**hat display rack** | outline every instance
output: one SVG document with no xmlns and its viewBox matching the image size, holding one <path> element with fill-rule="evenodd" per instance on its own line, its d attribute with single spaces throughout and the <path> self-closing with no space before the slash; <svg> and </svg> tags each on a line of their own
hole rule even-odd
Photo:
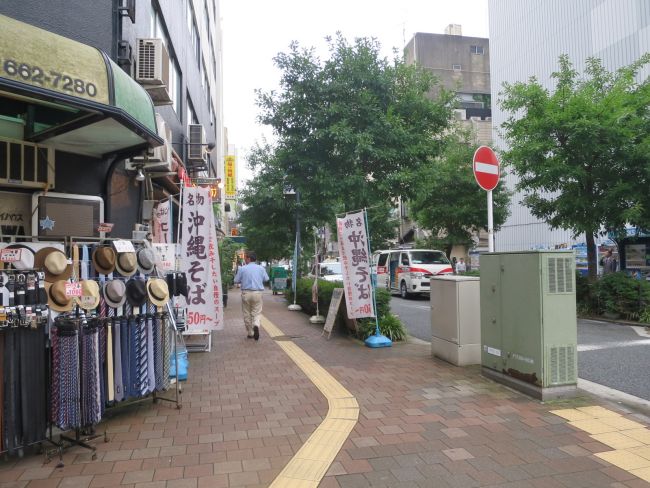
<svg viewBox="0 0 650 488">
<path fill-rule="evenodd" d="M 11 302 L 0 285 L 0 330 L 40 328 L 44 344 L 40 350 L 47 349 L 42 408 L 51 410 L 45 413 L 47 433 L 29 445 L 50 441 L 55 446 L 61 460 L 62 450 L 73 444 L 92 450 L 94 460 L 96 448 L 88 442 L 98 436 L 108 441 L 106 434 L 96 434 L 95 427 L 104 417 L 105 412 L 148 400 L 170 402 L 181 408 L 180 385 L 176 378 L 170 378 L 170 363 L 173 355 L 178 361 L 178 333 L 172 311 L 167 281 L 158 276 L 154 254 L 147 241 L 130 241 L 140 247 L 133 252 L 117 253 L 110 238 L 88 238 L 44 239 L 40 236 L 38 241 L 53 241 L 64 246 L 72 257 L 72 264 L 58 247 L 46 247 L 36 252 L 33 261 L 18 264 L 19 270 L 0 270 L 3 286 L 5 278 L 11 292 Z M 0 364 L 0 377 L 15 374 L 11 368 L 3 368 Z M 60 431 L 59 442 L 53 440 L 53 428 Z M 21 285 L 29 277 L 31 287 Z M 0 332 L 0 349 L 5 345 Z M 26 265 L 39 266 L 34 269 L 24 269 Z M 46 459 L 50 459 L 52 451 L 46 451 Z M 170 398 L 167 393 L 172 387 L 174 394 Z M 28 247 L 24 242 L 13 246 Z M 75 288 L 73 298 L 68 288 Z M 0 440 L 4 436 L 0 426 Z"/>
</svg>

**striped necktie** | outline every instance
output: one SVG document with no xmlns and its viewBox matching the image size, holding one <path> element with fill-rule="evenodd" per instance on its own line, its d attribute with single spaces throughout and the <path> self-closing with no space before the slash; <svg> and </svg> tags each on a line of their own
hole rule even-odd
<svg viewBox="0 0 650 488">
<path fill-rule="evenodd" d="M 163 375 L 164 373 L 163 368 L 162 333 L 161 327 L 162 325 L 160 314 L 156 313 L 153 318 L 153 324 L 154 354 L 155 384 L 156 390 L 161 391 L 164 386 Z"/>
<path fill-rule="evenodd" d="M 137 337 L 138 343 L 137 353 L 138 375 L 138 379 L 137 390 L 139 394 L 138 396 L 145 396 L 149 390 L 148 362 L 147 359 L 147 315 L 139 315 L 137 323 L 137 329 L 138 333 Z"/>
<path fill-rule="evenodd" d="M 149 314 L 147 315 L 146 326 L 147 352 L 147 377 L 148 393 L 155 391 L 156 384 L 155 371 L 155 351 L 154 344 L 153 321 L 155 310 L 154 306 L 150 306 Z"/>
<path fill-rule="evenodd" d="M 163 340 L 163 389 L 166 390 L 170 387 L 170 363 L 172 351 L 172 339 L 171 335 L 173 332 L 169 326 L 167 313 L 163 313 L 161 323 L 161 336 Z"/>
</svg>

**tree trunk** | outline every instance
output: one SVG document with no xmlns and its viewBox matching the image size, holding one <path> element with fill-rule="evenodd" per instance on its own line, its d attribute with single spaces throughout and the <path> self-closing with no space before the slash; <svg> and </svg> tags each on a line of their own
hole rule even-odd
<svg viewBox="0 0 650 488">
<path fill-rule="evenodd" d="M 588 279 L 590 283 L 596 282 L 597 278 L 597 250 L 594 235 L 588 232 L 586 234 L 587 255 L 588 263 Z"/>
</svg>

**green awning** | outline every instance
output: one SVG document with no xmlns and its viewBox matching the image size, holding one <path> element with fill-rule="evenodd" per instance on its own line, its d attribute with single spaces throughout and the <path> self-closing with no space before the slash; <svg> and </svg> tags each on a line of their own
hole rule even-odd
<svg viewBox="0 0 650 488">
<path fill-rule="evenodd" d="M 0 117 L 4 121 L 0 126 L 0 136 L 13 137 L 22 132 L 24 140 L 49 145 L 59 150 L 97 157 L 113 153 L 133 153 L 150 146 L 160 146 L 163 141 L 157 135 L 154 107 L 148 93 L 100 50 L 0 14 Z"/>
</svg>

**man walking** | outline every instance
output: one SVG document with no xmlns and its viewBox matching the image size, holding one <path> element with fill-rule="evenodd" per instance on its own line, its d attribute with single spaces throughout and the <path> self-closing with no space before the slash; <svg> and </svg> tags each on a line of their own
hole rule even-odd
<svg viewBox="0 0 650 488">
<path fill-rule="evenodd" d="M 253 252 L 248 252 L 246 259 L 246 265 L 239 267 L 233 282 L 241 285 L 242 295 L 242 307 L 244 322 L 247 332 L 247 337 L 259 340 L 259 336 L 260 316 L 262 312 L 263 304 L 263 297 L 264 283 L 270 280 L 264 268 L 256 263 L 256 254 Z"/>
<path fill-rule="evenodd" d="M 617 270 L 617 260 L 613 257 L 613 253 L 611 249 L 607 249 L 605 257 L 601 258 L 600 264 L 603 268 L 603 274 L 615 273 Z"/>
</svg>

